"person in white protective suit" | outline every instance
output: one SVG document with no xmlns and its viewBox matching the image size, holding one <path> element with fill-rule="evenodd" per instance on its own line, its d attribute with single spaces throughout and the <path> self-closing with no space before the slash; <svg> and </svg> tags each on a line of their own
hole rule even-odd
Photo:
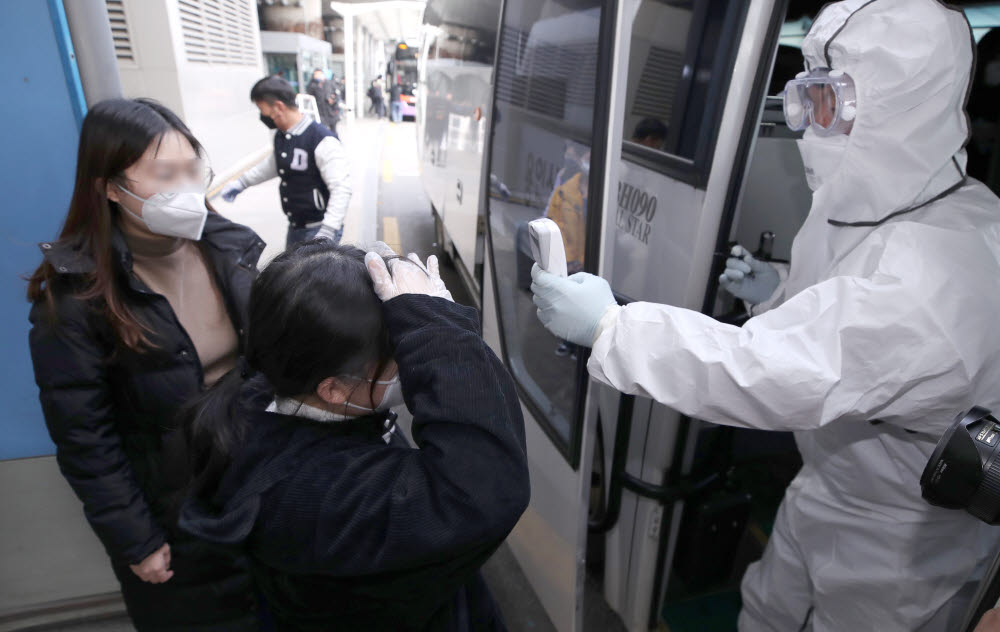
<svg viewBox="0 0 1000 632">
<path fill-rule="evenodd" d="M 557 337 L 593 347 L 588 366 L 591 376 L 624 392 L 646 396 L 698 419 L 740 427 L 794 431 L 804 465 L 786 492 L 764 558 L 749 568 L 742 583 L 741 630 L 956 630 L 974 582 L 987 563 L 1000 533 L 963 512 L 932 507 L 921 498 L 919 477 L 937 441 L 956 415 L 976 404 L 1000 409 L 1000 201 L 985 186 L 965 175 L 968 122 L 964 110 L 974 58 L 972 33 L 962 13 L 934 0 L 849 0 L 825 6 L 802 44 L 806 68 L 785 91 L 786 118 L 792 128 L 807 128 L 799 144 L 813 198 L 809 215 L 793 242 L 790 270 L 779 270 L 737 249 L 719 283 L 752 305 L 752 316 L 741 329 L 687 309 L 640 302 L 618 307 L 605 280 L 583 273 L 562 279 L 534 267 L 532 288 L 540 319 Z"/>
</svg>

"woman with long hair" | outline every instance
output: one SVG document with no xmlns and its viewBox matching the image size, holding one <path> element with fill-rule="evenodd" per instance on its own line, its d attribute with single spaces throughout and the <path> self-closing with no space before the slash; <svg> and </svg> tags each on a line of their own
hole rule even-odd
<svg viewBox="0 0 1000 632">
<path fill-rule="evenodd" d="M 256 630 L 256 601 L 246 561 L 217 551 L 176 529 L 177 501 L 187 481 L 187 456 L 177 417 L 182 405 L 232 368 L 239 354 L 249 290 L 264 243 L 249 229 L 226 220 L 208 209 L 204 194 L 210 174 L 201 145 L 174 112 L 148 99 L 112 99 L 94 105 L 82 125 L 74 192 L 62 231 L 57 241 L 41 244 L 44 260 L 30 279 L 27 295 L 32 304 L 30 346 L 43 411 L 61 471 L 83 503 L 85 516 L 108 552 L 131 618 L 139 630 Z"/>
<path fill-rule="evenodd" d="M 478 569 L 504 539 L 528 504 L 529 490 L 522 415 L 512 379 L 480 336 L 476 310 L 453 303 L 431 257 L 426 268 L 412 260 L 389 257 L 390 272 L 382 256 L 326 241 L 312 241 L 277 257 L 261 272 L 251 291 L 245 361 L 202 397 L 191 418 L 189 429 L 194 478 L 192 494 L 182 507 L 180 526 L 197 537 L 249 554 L 255 578 L 280 630 L 423 631 L 504 630 L 503 624 Z M 413 415 L 412 436 L 420 449 L 414 449 L 395 430 L 391 407 L 404 402 Z"/>
</svg>

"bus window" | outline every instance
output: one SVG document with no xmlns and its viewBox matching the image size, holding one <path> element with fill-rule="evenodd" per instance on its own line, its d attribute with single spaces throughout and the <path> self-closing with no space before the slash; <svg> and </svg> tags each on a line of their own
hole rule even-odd
<svg viewBox="0 0 1000 632">
<path fill-rule="evenodd" d="M 623 98 L 616 100 L 613 119 L 622 123 L 621 160 L 611 161 L 617 177 L 617 203 L 606 212 L 606 276 L 617 294 L 632 300 L 653 301 L 692 307 L 689 280 L 698 264 L 691 256 L 691 244 L 697 241 L 702 208 L 721 116 L 749 0 L 697 0 L 686 2 L 659 0 L 632 0 L 623 12 L 622 32 L 632 36 L 621 44 L 622 70 L 616 85 Z"/>
<path fill-rule="evenodd" d="M 631 30 L 624 119 L 623 149 L 630 159 L 654 164 L 673 161 L 684 171 L 707 170 L 706 148 L 711 146 L 714 135 L 714 116 L 718 99 L 710 97 L 727 82 L 727 73 L 721 72 L 717 62 L 726 53 L 735 34 L 726 31 L 733 23 L 733 9 L 740 3 L 728 3 L 724 0 L 705 0 L 686 2 L 659 0 L 643 0 L 639 5 Z M 689 173 L 685 180 L 692 181 L 698 179 Z M 701 165 L 692 165 L 702 155 Z"/>
<path fill-rule="evenodd" d="M 583 269 L 588 207 L 599 202 L 589 198 L 589 161 L 597 81 L 599 27 L 604 3 L 599 0 L 510 0 L 506 1 L 496 73 L 493 145 L 491 149 L 488 206 L 494 280 L 504 352 L 508 363 L 534 416 L 571 463 L 576 463 L 579 441 L 577 401 L 577 359 L 582 350 L 549 334 L 538 321 L 529 286 L 532 261 L 527 236 L 527 222 L 546 215 L 561 227 L 570 273 Z"/>
<path fill-rule="evenodd" d="M 988 185 L 995 193 L 1000 194 L 1000 108 L 997 103 L 1000 96 L 1000 29 L 994 29 L 987 32 L 977 43 L 977 65 L 967 109 L 971 123 L 971 138 L 967 147 L 968 159 L 968 174 Z"/>
</svg>

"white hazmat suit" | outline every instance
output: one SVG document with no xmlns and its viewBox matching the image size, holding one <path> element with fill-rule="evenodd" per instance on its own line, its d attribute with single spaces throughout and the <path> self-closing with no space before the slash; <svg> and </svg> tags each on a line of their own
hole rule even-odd
<svg viewBox="0 0 1000 632">
<path fill-rule="evenodd" d="M 918 479 L 940 435 L 959 413 L 977 404 L 997 411 L 1000 402 L 1000 201 L 981 183 L 965 177 L 965 144 L 970 129 L 964 110 L 973 62 L 974 41 L 964 15 L 933 0 L 848 0 L 825 7 L 802 44 L 807 67 L 843 70 L 854 80 L 857 92 L 856 120 L 849 136 L 821 138 L 808 131 L 800 145 L 814 199 L 807 219 L 794 241 L 787 278 L 741 329 L 693 311 L 659 304 L 633 303 L 602 319 L 589 363 L 590 375 L 624 392 L 646 396 L 696 418 L 741 427 L 793 431 L 805 465 L 787 490 L 764 558 L 746 571 L 740 630 L 906 631 L 955 629 L 965 605 L 955 596 L 985 564 L 998 540 L 998 531 L 961 512 L 932 507 L 922 499 Z"/>
</svg>

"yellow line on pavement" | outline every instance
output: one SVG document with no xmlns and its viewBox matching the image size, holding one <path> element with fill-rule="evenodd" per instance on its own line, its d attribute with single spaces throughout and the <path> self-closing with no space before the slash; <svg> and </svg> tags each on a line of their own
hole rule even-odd
<svg viewBox="0 0 1000 632">
<path fill-rule="evenodd" d="M 397 217 L 383 217 L 383 241 L 398 253 L 401 253 L 401 242 Z"/>
<path fill-rule="evenodd" d="M 384 183 L 391 183 L 393 180 L 393 161 L 387 158 L 382 160 L 382 178 Z"/>
</svg>

